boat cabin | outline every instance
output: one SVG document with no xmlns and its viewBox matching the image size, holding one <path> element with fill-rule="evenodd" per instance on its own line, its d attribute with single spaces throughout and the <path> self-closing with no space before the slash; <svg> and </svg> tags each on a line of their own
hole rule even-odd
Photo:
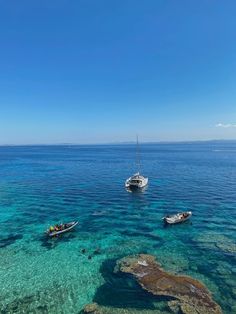
<svg viewBox="0 0 236 314">
<path fill-rule="evenodd" d="M 142 180 L 140 179 L 133 179 L 129 182 L 132 184 L 137 184 L 142 183 Z"/>
</svg>

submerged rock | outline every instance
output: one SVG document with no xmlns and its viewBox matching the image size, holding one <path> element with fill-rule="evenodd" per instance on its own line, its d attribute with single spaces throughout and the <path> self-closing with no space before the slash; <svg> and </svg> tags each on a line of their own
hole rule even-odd
<svg viewBox="0 0 236 314">
<path fill-rule="evenodd" d="M 218 249 L 226 253 L 232 254 L 236 254 L 236 244 L 234 240 L 222 234 L 210 232 L 206 232 L 201 234 L 194 238 L 192 239 L 201 247 L 207 249 Z"/>
<path fill-rule="evenodd" d="M 170 308 L 175 311 L 181 310 L 184 314 L 218 314 L 222 313 L 220 306 L 214 302 L 208 289 L 199 281 L 187 276 L 180 276 L 174 275 L 163 270 L 160 265 L 152 255 L 140 254 L 141 255 L 129 256 L 118 261 L 116 266 L 115 271 L 132 274 L 143 288 L 154 295 L 172 297 L 180 302 L 169 303 Z"/>
<path fill-rule="evenodd" d="M 161 310 L 159 310 L 155 308 L 151 309 L 133 308 L 126 307 L 124 308 L 119 307 L 119 308 L 111 306 L 98 305 L 97 303 L 93 303 L 85 306 L 82 313 L 85 314 L 169 314 L 169 311 Z"/>
<path fill-rule="evenodd" d="M 216 271 L 219 275 L 224 277 L 226 276 L 230 276 L 232 274 L 231 265 L 228 263 L 223 261 L 219 261 L 218 264 L 217 268 L 216 266 Z"/>
<path fill-rule="evenodd" d="M 180 301 L 176 300 L 171 300 L 173 301 L 169 301 L 168 304 L 169 309 L 175 314 L 179 314 L 180 310 L 180 303 L 181 305 Z"/>
<path fill-rule="evenodd" d="M 234 254 L 236 253 L 236 245 L 231 239 L 225 238 L 227 239 L 226 241 L 222 240 L 221 242 L 217 243 L 216 244 L 217 247 L 221 250 L 227 253 Z"/>
<path fill-rule="evenodd" d="M 98 255 L 101 254 L 101 249 L 99 247 L 94 250 L 94 255 Z"/>
<path fill-rule="evenodd" d="M 19 240 L 23 238 L 23 235 L 19 234 L 14 234 L 16 235 L 9 234 L 8 237 L 1 239 L 0 240 L 0 248 L 4 248 L 15 243 L 18 239 Z"/>
<path fill-rule="evenodd" d="M 96 314 L 100 314 L 101 312 L 99 309 L 99 307 L 97 303 L 93 303 L 89 304 L 85 306 L 83 312 L 84 310 L 84 313 Z"/>
<path fill-rule="evenodd" d="M 68 293 L 66 288 L 60 286 L 56 283 L 53 283 L 53 290 L 52 287 L 43 290 L 39 290 L 34 293 L 22 296 L 16 294 L 14 301 L 8 302 L 0 297 L 0 314 L 12 314 L 35 313 L 62 313 L 62 306 L 66 301 L 68 297 Z"/>
</svg>

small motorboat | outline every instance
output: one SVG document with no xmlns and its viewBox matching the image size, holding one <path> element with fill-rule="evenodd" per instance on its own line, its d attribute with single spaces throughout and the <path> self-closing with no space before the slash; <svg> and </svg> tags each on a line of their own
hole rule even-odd
<svg viewBox="0 0 236 314">
<path fill-rule="evenodd" d="M 170 215 L 163 217 L 164 222 L 168 224 L 175 224 L 183 222 L 187 220 L 192 216 L 192 212 L 191 211 L 187 211 L 187 212 L 178 213 L 174 215 Z"/>
<path fill-rule="evenodd" d="M 63 233 L 67 232 L 74 228 L 78 223 L 78 221 L 74 221 L 72 222 L 71 222 L 63 224 L 52 226 L 46 231 L 46 234 L 50 237 L 56 236 Z"/>
</svg>

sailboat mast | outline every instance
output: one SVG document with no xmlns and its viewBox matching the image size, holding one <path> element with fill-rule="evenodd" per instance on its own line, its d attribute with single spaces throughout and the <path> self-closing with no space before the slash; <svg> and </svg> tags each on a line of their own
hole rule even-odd
<svg viewBox="0 0 236 314">
<path fill-rule="evenodd" d="M 138 136 L 137 134 L 137 138 L 136 153 L 136 162 L 138 169 L 139 174 L 140 172 L 141 165 L 140 162 L 140 152 L 139 145 Z"/>
</svg>

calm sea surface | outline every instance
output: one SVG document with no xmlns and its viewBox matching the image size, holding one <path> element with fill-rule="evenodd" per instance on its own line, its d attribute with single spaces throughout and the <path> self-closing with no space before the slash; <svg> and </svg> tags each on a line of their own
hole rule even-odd
<svg viewBox="0 0 236 314">
<path fill-rule="evenodd" d="M 0 147 L 0 305 L 1 313 L 79 313 L 86 304 L 95 302 L 107 308 L 109 313 L 169 313 L 165 302 L 147 295 L 140 287 L 123 277 L 112 272 L 117 259 L 133 253 L 146 253 L 154 255 L 166 270 L 176 273 L 189 275 L 203 282 L 212 293 L 215 301 L 219 303 L 225 313 L 236 313 L 236 143 L 197 143 L 193 144 L 141 144 L 142 173 L 149 177 L 149 187 L 142 193 L 128 193 L 124 187 L 124 180 L 135 172 L 135 145 L 59 146 Z M 56 239 L 47 239 L 42 233 L 51 224 L 79 219 L 80 223 L 74 231 Z M 164 229 L 161 218 L 166 214 L 188 209 L 194 212 L 191 221 Z"/>
</svg>

